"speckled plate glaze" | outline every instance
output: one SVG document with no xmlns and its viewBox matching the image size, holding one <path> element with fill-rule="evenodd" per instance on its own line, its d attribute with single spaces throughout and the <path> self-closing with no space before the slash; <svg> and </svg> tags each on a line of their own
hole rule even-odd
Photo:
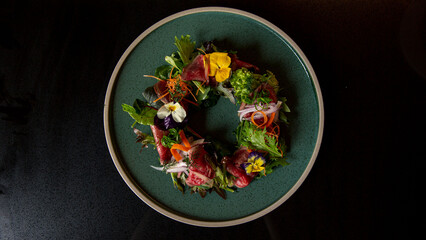
<svg viewBox="0 0 426 240">
<path fill-rule="evenodd" d="M 129 47 L 120 59 L 113 73 L 107 90 L 104 111 L 104 124 L 107 143 L 114 163 L 125 182 L 141 200 L 160 213 L 178 221 L 193 225 L 213 227 L 230 226 L 247 222 L 265 215 L 285 202 L 299 187 L 307 176 L 314 163 L 319 150 L 323 130 L 324 116 L 322 97 L 318 82 L 311 65 L 300 49 L 283 31 L 264 19 L 250 13 L 230 8 L 209 7 L 187 10 L 170 16 L 160 21 L 142 33 Z M 289 148 L 288 156 L 289 166 L 279 168 L 271 174 L 234 193 L 228 193 L 225 201 L 215 193 L 209 194 L 203 199 L 198 195 L 183 194 L 174 188 L 169 175 L 151 168 L 151 165 L 159 166 L 157 152 L 151 148 L 140 151 L 140 144 L 135 143 L 135 136 L 131 127 L 133 120 L 121 108 L 122 103 L 132 104 L 135 98 L 142 98 L 141 94 L 144 89 L 155 84 L 156 80 L 143 77 L 144 74 L 153 74 L 158 66 L 165 64 L 164 57 L 175 51 L 174 37 L 189 34 L 198 44 L 213 39 L 220 48 L 238 51 L 239 59 L 258 65 L 264 74 L 265 70 L 273 71 L 279 80 L 292 111 L 289 115 L 291 125 L 286 132 Z M 236 142 L 232 132 L 238 125 L 237 106 L 222 98 L 217 105 L 206 111 L 191 116 L 190 126 L 202 134 L 209 134 L 229 143 Z M 149 127 L 145 126 L 140 128 L 143 132 L 150 133 Z"/>
</svg>

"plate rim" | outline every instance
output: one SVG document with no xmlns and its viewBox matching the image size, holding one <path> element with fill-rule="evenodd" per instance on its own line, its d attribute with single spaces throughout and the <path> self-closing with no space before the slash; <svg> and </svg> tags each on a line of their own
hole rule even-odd
<svg viewBox="0 0 426 240">
<path fill-rule="evenodd" d="M 167 17 L 157 22 L 140 34 L 129 46 L 122 55 L 116 65 L 110 78 L 105 96 L 104 107 L 104 129 L 107 145 L 114 164 L 123 179 L 131 190 L 144 202 L 153 209 L 165 216 L 180 222 L 195 226 L 208 227 L 224 227 L 233 226 L 249 222 L 265 215 L 277 208 L 293 195 L 305 180 L 312 168 L 318 155 L 322 140 L 324 125 L 324 107 L 322 95 L 318 80 L 311 64 L 303 52 L 298 46 L 284 31 L 265 19 L 249 12 L 233 8 L 223 7 L 199 7 L 178 12 Z M 306 71 L 310 76 L 314 86 L 318 103 L 319 117 L 318 132 L 315 147 L 308 164 L 296 183 L 292 186 L 288 192 L 275 202 L 266 208 L 260 211 L 241 218 L 221 221 L 195 219 L 176 213 L 159 203 L 145 192 L 128 173 L 128 171 L 117 155 L 114 142 L 112 137 L 110 123 L 110 108 L 112 96 L 116 81 L 123 64 L 129 55 L 138 44 L 149 34 L 156 29 L 169 22 L 175 19 L 188 15 L 203 12 L 219 12 L 230 13 L 244 16 L 263 24 L 273 30 L 285 40 L 293 49 L 302 61 L 302 65 L 306 67 Z"/>
</svg>

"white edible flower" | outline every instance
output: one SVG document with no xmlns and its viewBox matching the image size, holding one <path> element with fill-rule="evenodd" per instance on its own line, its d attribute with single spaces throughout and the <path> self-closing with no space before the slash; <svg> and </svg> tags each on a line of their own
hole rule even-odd
<svg viewBox="0 0 426 240">
<path fill-rule="evenodd" d="M 157 117 L 160 119 L 163 119 L 167 117 L 171 114 L 172 114 L 173 120 L 180 123 L 181 122 L 185 119 L 186 115 L 186 112 L 184 108 L 177 102 L 175 103 L 171 102 L 164 105 L 159 109 L 157 113 Z"/>
</svg>

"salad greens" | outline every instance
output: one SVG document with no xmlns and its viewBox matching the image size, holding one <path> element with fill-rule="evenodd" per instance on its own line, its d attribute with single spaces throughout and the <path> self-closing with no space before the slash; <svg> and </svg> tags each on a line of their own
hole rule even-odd
<svg viewBox="0 0 426 240">
<path fill-rule="evenodd" d="M 180 71 L 182 71 L 184 64 L 178 53 L 174 53 L 170 56 L 166 56 L 164 60 L 170 64 L 170 67 L 174 67 L 178 69 Z M 167 66 L 166 64 L 165 66 Z M 166 79 L 165 77 L 164 79 Z"/>
<path fill-rule="evenodd" d="M 242 121 L 239 125 L 236 130 L 236 135 L 238 144 L 246 147 L 250 149 L 254 149 L 264 151 L 269 153 L 270 157 L 274 158 L 283 157 L 283 152 L 280 148 L 280 143 L 272 136 L 266 135 L 266 129 L 261 130 L 256 126 L 252 123 L 248 121 Z"/>
<path fill-rule="evenodd" d="M 135 128 L 134 127 L 134 131 L 137 136 L 136 141 L 137 142 L 142 144 L 142 148 L 148 147 L 146 146 L 150 144 L 151 144 L 155 146 L 155 141 L 154 137 L 148 134 L 146 134 Z"/>
<path fill-rule="evenodd" d="M 175 44 L 178 49 L 178 53 L 184 65 L 185 65 L 189 64 L 192 58 L 192 53 L 193 55 L 194 49 L 196 44 L 195 41 L 191 42 L 190 34 L 185 36 L 181 36 L 181 37 L 179 40 L 175 35 Z"/>
<path fill-rule="evenodd" d="M 171 175 L 172 181 L 174 185 L 177 189 L 183 193 L 184 193 L 184 186 L 183 184 L 178 177 L 178 173 L 174 172 L 173 172 L 169 175 Z"/>
<path fill-rule="evenodd" d="M 239 103 L 246 103 L 250 104 L 254 101 L 253 100 L 250 96 L 253 92 L 255 88 L 259 85 L 257 80 L 254 77 L 252 72 L 245 68 L 243 68 L 236 70 L 232 75 L 232 76 L 229 80 L 234 89 L 234 95 Z"/>
<path fill-rule="evenodd" d="M 271 71 L 267 70 L 266 69 L 266 74 L 260 75 L 262 74 L 253 74 L 254 78 L 255 78 L 260 82 L 265 82 L 273 88 L 275 93 L 278 93 L 279 89 L 279 83 L 275 76 Z"/>
<path fill-rule="evenodd" d="M 172 71 L 173 67 L 173 65 L 163 65 L 159 67 L 158 67 L 155 72 L 155 76 L 159 78 L 164 80 L 168 79 L 171 71 Z M 174 72 L 176 72 L 175 70 Z"/>
<path fill-rule="evenodd" d="M 144 125 L 153 125 L 154 123 L 154 118 L 157 113 L 157 110 L 148 106 L 147 103 L 137 98 L 132 106 L 123 103 L 122 106 L 123 111 L 128 112 L 129 114 L 135 121 L 132 126 L 132 127 L 137 123 Z"/>
<path fill-rule="evenodd" d="M 286 114 L 287 113 L 291 112 L 291 111 L 287 104 L 286 105 L 287 99 L 286 97 L 281 97 L 280 100 L 282 103 L 282 108 L 280 109 L 279 116 L 280 121 L 284 122 L 285 124 L 289 125 L 289 122 L 287 117 Z"/>
<path fill-rule="evenodd" d="M 239 103 L 253 104 L 254 100 L 256 100 L 259 102 L 268 102 L 272 99 L 265 99 L 269 94 L 266 92 L 255 92 L 256 88 L 258 88 L 262 83 L 266 83 L 274 89 L 275 95 L 279 90 L 279 83 L 275 76 L 272 72 L 268 71 L 264 75 L 254 73 L 244 67 L 235 71 L 232 76 L 229 80 L 234 90 L 234 94 L 237 99 Z M 259 95 L 253 95 L 253 93 Z"/>
<path fill-rule="evenodd" d="M 266 152 L 269 156 L 269 161 L 266 163 L 264 171 L 259 172 L 258 178 L 265 176 L 273 172 L 274 168 L 280 166 L 285 166 L 289 164 L 285 158 L 286 146 L 283 137 L 278 140 L 271 136 L 268 136 L 265 128 L 263 131 L 259 131 L 255 125 L 247 121 L 241 122 L 236 131 L 237 140 L 240 145 L 248 147 L 250 149 L 255 149 Z"/>
<path fill-rule="evenodd" d="M 147 88 L 146 88 L 142 94 L 142 95 L 146 100 L 148 104 L 152 107 L 159 109 L 160 107 L 164 105 L 165 104 L 161 101 L 155 101 L 158 97 L 153 87 L 149 87 Z"/>
<path fill-rule="evenodd" d="M 136 99 L 132 105 L 122 103 L 122 109 L 134 119 L 133 128 L 136 124 L 147 125 L 155 125 L 150 129 L 158 128 L 155 138 L 134 128 L 138 140 L 144 148 L 149 144 L 155 145 L 159 152 L 161 167 L 152 167 L 170 174 L 174 187 L 184 193 L 186 184 L 192 192 L 197 192 L 202 196 L 214 190 L 225 199 L 225 191 L 234 192 L 236 187 L 240 188 L 248 185 L 252 179 L 263 177 L 271 173 L 279 166 L 285 166 L 289 164 L 286 160 L 286 153 L 287 147 L 280 126 L 290 124 L 286 115 L 290 112 L 286 98 L 282 96 L 278 80 L 272 72 L 268 71 L 264 74 L 259 74 L 257 66 L 237 60 L 235 51 L 220 50 L 211 41 L 203 44 L 200 48 L 196 48 L 196 42 L 191 40 L 190 35 L 173 38 L 177 50 L 164 58 L 167 64 L 157 67 L 153 76 L 145 75 L 161 81 L 162 89 L 159 84 L 145 89 L 142 94 L 146 101 Z M 188 121 L 187 114 L 192 109 L 207 108 L 215 106 L 221 96 L 227 98 L 234 104 L 241 104 L 239 112 L 241 121 L 235 131 L 236 141 L 235 146 L 225 145 L 209 137 L 203 138 L 186 125 Z M 203 173 L 194 170 L 194 163 L 196 159 L 202 166 L 198 169 L 209 169 Z M 236 160 L 239 156 L 234 155 L 241 150 L 245 159 Z M 194 150 L 197 145 L 202 145 L 203 151 Z M 188 69 L 201 72 L 193 72 L 187 73 Z M 199 79 L 192 76 L 204 76 Z M 162 156 L 169 156 L 164 160 Z M 189 75 L 193 77 L 188 78 L 184 77 Z M 201 59 L 200 54 L 205 54 Z M 164 101 L 165 96 L 169 97 Z"/>
<path fill-rule="evenodd" d="M 179 134 L 179 129 L 177 128 L 170 128 L 169 131 L 168 135 L 163 136 L 161 140 L 161 144 L 165 147 L 170 148 L 175 144 L 179 144 L 181 141 Z"/>
</svg>

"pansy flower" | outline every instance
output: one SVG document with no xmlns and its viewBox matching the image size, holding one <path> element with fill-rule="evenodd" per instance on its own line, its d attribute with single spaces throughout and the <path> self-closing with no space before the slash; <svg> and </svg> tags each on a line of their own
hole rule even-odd
<svg viewBox="0 0 426 240">
<path fill-rule="evenodd" d="M 164 105 L 158 110 L 157 115 L 159 119 L 163 119 L 170 115 L 172 115 L 173 119 L 177 122 L 181 122 L 185 119 L 186 115 L 186 113 L 185 109 L 181 106 L 179 102 L 173 103 L 175 102 L 171 102 Z"/>
<path fill-rule="evenodd" d="M 214 52 L 210 54 L 207 54 L 206 56 L 208 60 L 210 69 L 209 76 L 212 77 L 214 76 L 217 82 L 222 82 L 229 78 L 231 72 L 231 68 L 229 67 L 231 64 L 231 59 L 228 55 L 228 53 L 222 52 Z"/>
<path fill-rule="evenodd" d="M 174 103 L 175 102 L 171 102 L 164 105 L 157 111 L 157 115 L 154 118 L 154 124 L 161 129 L 164 130 L 177 127 L 182 125 L 186 123 L 188 119 L 187 120 L 187 115 L 185 110 L 178 102 Z"/>
<path fill-rule="evenodd" d="M 247 162 L 241 164 L 241 167 L 245 170 L 247 174 L 249 174 L 253 172 L 259 172 L 264 170 L 265 169 L 263 165 L 267 162 L 266 161 L 265 159 L 259 152 L 253 151 L 248 156 L 248 158 Z"/>
</svg>

